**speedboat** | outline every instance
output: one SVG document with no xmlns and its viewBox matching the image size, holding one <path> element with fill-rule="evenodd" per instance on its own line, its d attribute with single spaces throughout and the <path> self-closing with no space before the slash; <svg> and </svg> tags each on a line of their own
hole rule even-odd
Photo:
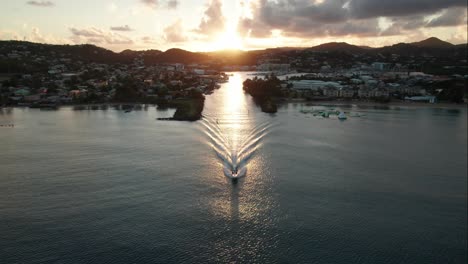
<svg viewBox="0 0 468 264">
<path fill-rule="evenodd" d="M 236 163 L 232 164 L 228 164 L 230 165 L 226 166 L 223 168 L 224 174 L 227 178 L 231 179 L 232 183 L 237 183 L 239 179 L 244 177 L 246 175 L 247 169 L 245 166 L 240 166 Z"/>
<path fill-rule="evenodd" d="M 239 177 L 238 176 L 238 170 L 236 169 L 237 170 L 232 170 L 231 173 L 231 178 L 233 183 L 237 183 Z"/>
<path fill-rule="evenodd" d="M 233 178 L 237 178 L 238 176 L 238 170 L 236 169 L 237 170 L 232 170 L 231 173 L 231 177 Z"/>
</svg>

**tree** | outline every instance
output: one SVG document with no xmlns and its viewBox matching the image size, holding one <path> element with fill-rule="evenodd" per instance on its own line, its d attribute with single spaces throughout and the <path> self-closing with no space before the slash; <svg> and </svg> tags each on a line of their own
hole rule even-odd
<svg viewBox="0 0 468 264">
<path fill-rule="evenodd" d="M 202 92 L 199 91 L 195 89 L 191 89 L 188 94 L 189 97 L 195 99 L 203 99 L 205 98 Z"/>
</svg>

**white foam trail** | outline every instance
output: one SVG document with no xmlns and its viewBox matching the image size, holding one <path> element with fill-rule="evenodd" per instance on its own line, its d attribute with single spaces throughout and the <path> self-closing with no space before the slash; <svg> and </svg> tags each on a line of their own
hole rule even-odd
<svg viewBox="0 0 468 264">
<path fill-rule="evenodd" d="M 255 147 L 256 145 L 260 143 L 260 142 L 264 137 L 267 133 L 265 132 L 261 134 L 260 134 L 255 138 L 250 139 L 247 143 L 245 143 L 243 147 L 239 150 L 238 155 L 241 156 L 245 153 L 244 152 L 251 148 Z"/>
<path fill-rule="evenodd" d="M 226 177 L 234 179 L 244 177 L 247 172 L 247 166 L 249 161 L 254 155 L 257 150 L 261 147 L 263 138 L 268 134 L 272 125 L 270 122 L 266 122 L 257 126 L 253 129 L 241 140 L 239 142 L 229 141 L 220 126 L 218 119 L 213 119 L 215 118 L 205 116 L 200 123 L 202 126 L 202 130 L 209 140 L 209 144 L 212 148 L 219 160 L 223 165 L 223 171 Z M 229 121 L 221 123 L 227 126 L 234 124 L 236 124 Z"/>
<path fill-rule="evenodd" d="M 211 131 L 213 136 L 217 137 L 218 139 L 226 145 L 228 141 L 227 140 L 226 138 L 219 127 L 220 126 L 213 126 L 209 123 L 203 120 L 201 121 L 202 125 L 204 125 L 207 129 Z"/>
<path fill-rule="evenodd" d="M 249 143 L 253 138 L 258 137 L 259 137 L 259 134 L 264 133 L 262 132 L 268 131 L 269 127 L 270 129 L 272 125 L 270 124 L 265 124 L 267 125 L 262 125 L 256 128 L 243 140 L 243 144 L 241 145 L 241 149 L 243 149 L 247 143 L 248 145 Z M 262 137 L 265 136 L 264 134 Z"/>
<path fill-rule="evenodd" d="M 229 149 L 228 145 L 229 145 L 227 140 L 221 131 L 219 127 L 215 127 L 213 126 L 208 122 L 204 119 L 201 120 L 203 121 L 199 123 L 203 126 L 203 131 L 205 135 L 209 138 L 210 142 L 215 145 L 218 149 L 224 151 L 222 152 L 227 152 L 227 149 Z"/>
</svg>

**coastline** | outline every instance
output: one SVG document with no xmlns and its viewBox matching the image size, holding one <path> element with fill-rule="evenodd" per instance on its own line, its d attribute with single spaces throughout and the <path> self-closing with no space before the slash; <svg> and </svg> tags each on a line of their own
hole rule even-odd
<svg viewBox="0 0 468 264">
<path fill-rule="evenodd" d="M 394 101 L 387 103 L 383 103 L 367 101 L 343 101 L 337 100 L 315 101 L 308 101 L 305 99 L 292 98 L 290 99 L 280 99 L 278 103 L 280 104 L 293 103 L 304 103 L 312 105 L 326 105 L 326 104 L 342 106 L 345 105 L 368 106 L 387 106 L 391 107 L 393 106 L 398 107 L 402 106 L 409 107 L 415 107 L 438 108 L 457 108 L 461 109 L 464 108 L 468 108 L 468 103 L 460 103 L 462 104 L 444 102 L 442 103 L 432 103 L 414 102 L 398 101 Z"/>
<path fill-rule="evenodd" d="M 365 101 L 345 101 L 337 100 L 315 101 L 308 101 L 302 98 L 291 98 L 287 99 L 283 98 L 278 98 L 280 99 L 276 99 L 278 105 L 289 103 L 304 103 L 312 105 L 322 105 L 326 104 L 337 105 L 351 105 L 374 106 L 398 106 L 419 107 L 442 108 L 468 108 L 468 103 L 459 103 L 461 104 L 447 102 L 437 103 L 410 102 L 402 101 L 393 101 L 388 103 L 384 103 Z M 58 107 L 97 107 L 106 106 L 110 107 L 119 106 L 158 106 L 158 104 L 152 103 L 140 103 L 136 102 L 128 103 L 118 103 L 114 102 L 112 103 L 103 103 L 81 104 L 66 104 L 58 105 Z M 5 108 L 28 108 L 31 106 L 11 105 L 0 106 L 0 109 Z M 167 107 L 170 108 L 175 109 L 178 107 L 172 106 Z"/>
</svg>

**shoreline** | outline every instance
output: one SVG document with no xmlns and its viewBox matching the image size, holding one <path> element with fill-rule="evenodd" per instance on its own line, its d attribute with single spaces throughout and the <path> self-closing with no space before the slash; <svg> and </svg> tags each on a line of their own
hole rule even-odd
<svg viewBox="0 0 468 264">
<path fill-rule="evenodd" d="M 445 102 L 441 103 L 430 103 L 416 102 L 394 101 L 386 103 L 373 102 L 369 101 L 341 101 L 337 100 L 315 101 L 308 101 L 305 99 L 296 99 L 282 99 L 277 103 L 279 104 L 300 103 L 304 103 L 312 105 L 324 105 L 326 104 L 342 106 L 344 105 L 371 106 L 390 106 L 388 107 L 395 106 L 419 107 L 438 108 L 468 108 L 468 103 L 463 103 L 459 104 L 455 103 L 449 103 Z"/>
<path fill-rule="evenodd" d="M 302 103 L 313 105 L 322 105 L 326 104 L 339 105 L 352 105 L 375 106 L 400 106 L 419 107 L 442 108 L 468 108 L 468 103 L 459 103 L 461 104 L 447 102 L 437 103 L 412 102 L 398 101 L 394 101 L 386 103 L 373 102 L 369 101 L 346 101 L 336 100 L 314 101 L 308 101 L 302 98 L 291 98 L 289 99 L 281 98 L 277 100 L 277 104 Z M 103 103 L 81 104 L 70 104 L 56 105 L 59 107 L 80 107 L 113 106 L 134 106 L 138 105 L 143 106 L 158 106 L 158 104 L 150 103 L 139 103 L 135 102 L 133 103 Z M 12 105 L 5 105 L 0 107 L 0 109 L 5 108 L 30 108 L 30 106 Z M 167 107 L 170 108 L 175 109 L 178 107 Z"/>
</svg>

